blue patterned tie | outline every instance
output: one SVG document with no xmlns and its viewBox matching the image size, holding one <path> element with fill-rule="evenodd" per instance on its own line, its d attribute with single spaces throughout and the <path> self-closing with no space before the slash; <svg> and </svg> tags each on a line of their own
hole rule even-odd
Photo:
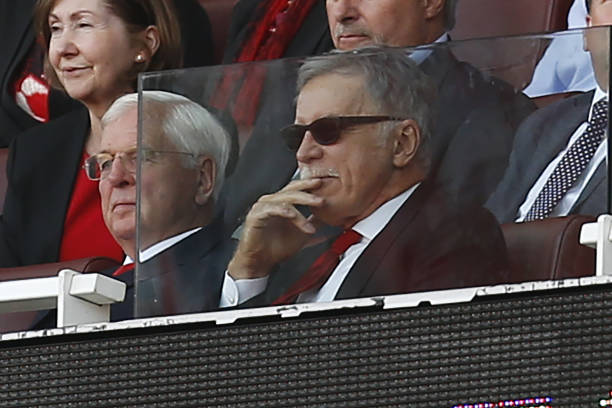
<svg viewBox="0 0 612 408">
<path fill-rule="evenodd" d="M 594 104 L 592 118 L 586 130 L 572 145 L 557 165 L 537 197 L 533 205 L 527 214 L 524 221 L 529 221 L 546 218 L 576 181 L 587 166 L 604 137 L 607 127 L 608 111 L 608 102 L 604 98 Z"/>
</svg>

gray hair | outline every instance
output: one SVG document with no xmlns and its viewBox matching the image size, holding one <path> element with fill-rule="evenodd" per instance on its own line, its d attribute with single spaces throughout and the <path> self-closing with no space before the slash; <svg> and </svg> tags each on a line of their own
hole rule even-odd
<svg viewBox="0 0 612 408">
<path fill-rule="evenodd" d="M 433 115 L 431 110 L 435 103 L 436 90 L 431 81 L 410 58 L 405 50 L 381 46 L 373 46 L 350 51 L 341 51 L 335 50 L 327 55 L 308 59 L 300 68 L 298 74 L 297 86 L 298 94 L 308 82 L 317 77 L 329 74 L 336 74 L 344 76 L 356 76 L 361 77 L 365 90 L 379 111 L 370 114 L 382 114 L 400 118 L 409 118 L 416 121 L 421 131 L 421 142 L 417 156 L 426 170 L 429 166 L 430 158 L 430 142 L 433 125 Z M 390 129 L 398 124 L 392 122 L 382 128 L 386 136 L 390 135 Z"/>
<path fill-rule="evenodd" d="M 225 175 L 225 171 L 230 151 L 230 137 L 227 131 L 213 115 L 203 107 L 183 96 L 163 91 L 143 91 L 142 116 L 143 125 L 149 130 L 159 130 L 161 135 L 167 138 L 178 150 L 193 154 L 193 156 L 184 156 L 182 160 L 183 166 L 187 168 L 194 167 L 197 163 L 197 157 L 204 154 L 211 155 L 216 164 L 216 176 L 214 182 L 213 198 L 217 199 L 221 189 Z M 118 98 L 105 113 L 101 121 L 102 127 L 114 121 L 131 109 L 138 107 L 138 93 L 131 93 Z"/>
</svg>

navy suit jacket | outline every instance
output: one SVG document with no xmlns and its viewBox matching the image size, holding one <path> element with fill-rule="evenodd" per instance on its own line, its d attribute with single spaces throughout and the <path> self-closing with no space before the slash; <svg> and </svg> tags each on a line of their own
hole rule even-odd
<svg viewBox="0 0 612 408">
<path fill-rule="evenodd" d="M 515 220 L 519 209 L 528 193 L 549 163 L 567 146 L 569 139 L 580 124 L 587 120 L 594 92 L 588 92 L 556 102 L 537 111 L 527 119 L 518 129 L 508 167 L 502 180 L 485 205 L 501 223 L 511 222 Z M 606 166 L 604 161 L 599 166 L 581 194 L 578 200 L 569 213 L 573 214 L 583 214 L 596 216 L 606 212 L 607 201 Z"/>
<path fill-rule="evenodd" d="M 135 299 L 136 309 L 136 317 L 142 317 L 202 312 L 216 309 L 218 306 L 225 269 L 233 248 L 228 240 L 224 239 L 222 218 L 220 217 L 211 223 L 140 265 L 136 279 L 138 287 Z M 114 318 L 120 317 L 115 314 Z"/>
<path fill-rule="evenodd" d="M 482 72 L 466 62 L 458 61 L 452 53 L 452 41 L 435 48 L 432 53 L 420 66 L 423 71 L 433 79 L 438 91 L 437 104 L 434 108 L 434 133 L 431 140 L 432 176 L 448 193 L 459 200 L 482 205 L 495 188 L 503 175 L 509 159 L 515 132 L 522 120 L 535 110 L 535 106 L 528 97 L 505 82 Z"/>
<path fill-rule="evenodd" d="M 125 301 L 111 305 L 111 322 L 143 317 L 170 315 L 211 311 L 218 307 L 224 273 L 232 246 L 225 247 L 222 231 L 222 221 L 217 219 L 205 227 L 141 264 L 137 276 L 133 269 L 116 277 L 112 276 L 115 269 L 107 270 L 100 272 L 125 283 L 127 287 Z M 56 321 L 56 310 L 41 312 L 32 329 L 39 329 L 55 327 Z"/>
<path fill-rule="evenodd" d="M 337 293 L 336 299 L 342 299 L 495 284 L 509 281 L 506 248 L 502 233 L 493 216 L 481 207 L 458 202 L 428 182 L 423 182 L 358 258 Z M 329 242 L 324 244 L 304 249 L 289 260 L 281 264 L 271 275 L 265 292 L 245 303 L 245 307 L 268 305 L 286 291 L 310 266 L 319 255 L 329 246 Z"/>
</svg>

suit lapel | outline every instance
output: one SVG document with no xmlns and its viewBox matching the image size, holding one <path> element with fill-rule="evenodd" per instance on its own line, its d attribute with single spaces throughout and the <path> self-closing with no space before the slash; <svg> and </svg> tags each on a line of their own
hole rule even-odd
<svg viewBox="0 0 612 408">
<path fill-rule="evenodd" d="M 351 269 L 346 279 L 342 284 L 335 299 L 342 299 L 359 297 L 363 293 L 365 288 L 369 285 L 386 254 L 393 245 L 401 233 L 405 231 L 419 213 L 431 193 L 433 187 L 431 181 L 424 181 L 400 208 L 383 229 L 372 241 L 365 250 L 359 257 Z"/>
<path fill-rule="evenodd" d="M 218 217 L 208 225 L 145 262 L 139 268 L 137 278 L 142 286 L 137 298 L 143 301 L 137 302 L 139 315 L 147 315 L 192 312 L 210 310 L 217 307 L 219 299 L 223 275 L 225 269 L 227 256 L 220 244 L 224 241 L 222 233 L 222 217 Z M 152 305 L 149 301 L 153 298 L 161 299 L 158 305 Z"/>
<path fill-rule="evenodd" d="M 600 185 L 605 182 L 607 178 L 606 172 L 607 168 L 605 158 L 600 164 L 583 190 L 580 195 L 577 201 L 572 208 L 572 213 L 574 209 L 579 208 L 593 195 L 595 191 L 599 190 Z M 601 204 L 601 208 L 605 209 L 607 205 L 605 202 Z M 607 190 L 607 187 L 603 186 L 604 191 Z"/>
<path fill-rule="evenodd" d="M 171 271 L 182 270 L 186 267 L 198 262 L 209 254 L 222 240 L 222 218 L 218 217 L 212 222 L 198 231 L 178 242 L 152 258 L 141 264 L 142 268 L 142 274 L 139 270 L 139 275 L 143 278 L 159 275 Z"/>
<path fill-rule="evenodd" d="M 439 89 L 444 80 L 448 75 L 451 68 L 457 61 L 445 44 L 441 44 L 431 48 L 431 53 L 419 66 L 423 72 L 429 76 L 434 82 Z"/>
<path fill-rule="evenodd" d="M 41 252 L 37 256 L 33 263 L 47 262 L 58 258 L 65 218 L 76 178 L 85 141 L 89 132 L 89 118 L 87 109 L 83 108 L 60 118 L 57 123 L 50 122 L 46 125 L 49 131 L 45 133 L 43 138 L 36 140 L 32 146 L 27 147 L 32 151 L 21 151 L 20 155 L 36 157 L 36 168 L 30 171 L 44 171 L 45 175 L 35 175 L 31 177 L 33 184 L 28 190 L 33 192 L 31 197 L 40 207 L 32 213 L 29 224 L 36 226 L 45 225 L 44 229 L 39 229 L 39 233 L 30 235 L 37 242 L 28 244 L 28 248 L 40 248 Z M 61 214 L 61 217 L 48 217 L 48 214 Z M 53 180 L 52 186 L 48 180 Z M 57 164 L 59 159 L 61 165 Z"/>
<path fill-rule="evenodd" d="M 311 55 L 316 55 L 333 49 L 333 43 L 330 36 L 327 21 L 325 2 L 321 0 L 317 0 L 316 4 L 312 8 L 298 31 L 289 45 L 282 58 L 301 57 Z"/>
<path fill-rule="evenodd" d="M 445 156 L 458 129 L 464 122 L 466 118 L 478 105 L 483 103 L 483 98 L 490 98 L 486 95 L 481 95 L 483 90 L 482 81 L 464 64 L 459 63 L 445 43 L 434 48 L 431 53 L 420 65 L 421 69 L 431 78 L 437 89 L 437 98 L 433 112 L 436 120 L 434 128 L 435 135 L 430 144 L 432 162 L 431 167 L 434 172 L 438 171 L 438 167 Z"/>
<path fill-rule="evenodd" d="M 533 161 L 537 163 L 540 170 L 537 174 L 540 174 L 553 158 L 557 156 L 561 150 L 567 146 L 570 138 L 581 123 L 587 120 L 591 101 L 593 97 L 593 92 L 589 92 L 571 100 L 569 104 L 563 113 L 563 120 L 558 120 L 550 123 L 549 131 L 541 136 L 538 141 L 535 153 L 536 160 Z M 537 160 L 538 156 L 546 160 Z"/>
<path fill-rule="evenodd" d="M 580 208 L 584 202 L 592 196 L 594 192 L 598 190 L 601 184 L 607 180 L 607 170 L 606 159 L 604 159 L 598 166 L 596 170 L 580 195 L 573 208 Z M 590 92 L 585 95 L 586 101 L 584 102 L 586 106 L 586 110 L 584 113 L 583 119 L 587 119 L 594 92 Z M 603 203 L 601 208 L 606 208 L 608 203 Z M 608 188 L 604 186 L 604 192 Z M 608 143 L 610 143 L 609 135 L 608 137 Z"/>
<path fill-rule="evenodd" d="M 567 144 L 571 136 L 582 122 L 586 120 L 593 93 L 590 92 L 573 98 L 559 102 L 557 108 L 550 106 L 554 111 L 554 115 L 547 118 L 539 125 L 528 128 L 524 126 L 520 128 L 520 134 L 516 137 L 522 144 L 514 148 L 512 154 L 516 161 L 511 160 L 506 172 L 511 170 L 512 174 L 508 174 L 503 178 L 504 186 L 497 195 L 496 202 L 492 207 L 503 209 L 498 215 L 501 220 L 514 221 L 519 208 L 524 201 L 528 193 L 544 170 Z M 560 117 L 564 120 L 554 120 Z M 535 115 L 539 114 L 537 110 Z"/>
<path fill-rule="evenodd" d="M 587 120 L 591 100 L 593 96 L 593 92 L 589 92 L 568 102 L 561 113 L 562 120 L 555 120 L 547 123 L 548 128 L 543 129 L 539 135 L 534 135 L 535 146 L 533 154 L 526 154 L 524 160 L 530 160 L 523 165 L 526 170 L 524 180 L 528 182 L 525 186 L 525 192 L 522 197 L 516 208 L 524 201 L 525 197 L 545 169 L 550 163 L 563 149 L 567 147 L 569 140 L 580 124 Z"/>
</svg>

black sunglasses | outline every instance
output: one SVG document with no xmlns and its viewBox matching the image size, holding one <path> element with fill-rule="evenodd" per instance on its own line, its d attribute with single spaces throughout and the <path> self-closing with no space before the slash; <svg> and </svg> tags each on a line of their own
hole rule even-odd
<svg viewBox="0 0 612 408">
<path fill-rule="evenodd" d="M 293 124 L 280 130 L 281 136 L 290 150 L 296 153 L 301 144 L 306 131 L 310 131 L 315 141 L 321 145 L 330 145 L 336 143 L 339 138 L 342 131 L 352 126 L 387 121 L 399 121 L 405 119 L 389 116 L 331 116 L 320 118 L 307 125 Z"/>
</svg>

